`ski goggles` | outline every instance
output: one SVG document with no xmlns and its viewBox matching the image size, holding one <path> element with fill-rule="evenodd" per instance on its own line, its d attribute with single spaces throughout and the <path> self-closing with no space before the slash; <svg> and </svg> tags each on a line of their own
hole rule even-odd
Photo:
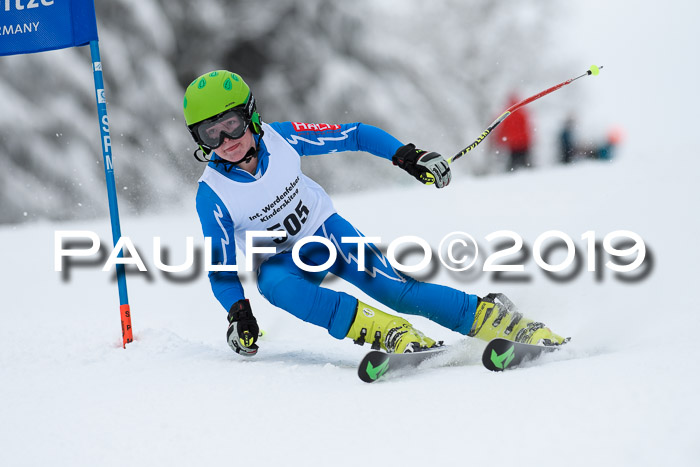
<svg viewBox="0 0 700 467">
<path fill-rule="evenodd" d="M 250 120 L 244 117 L 242 108 L 235 108 L 223 112 L 210 118 L 194 124 L 189 127 L 191 133 L 198 144 L 210 149 L 216 149 L 222 145 L 226 137 L 236 140 L 242 137 L 250 124 Z"/>
</svg>

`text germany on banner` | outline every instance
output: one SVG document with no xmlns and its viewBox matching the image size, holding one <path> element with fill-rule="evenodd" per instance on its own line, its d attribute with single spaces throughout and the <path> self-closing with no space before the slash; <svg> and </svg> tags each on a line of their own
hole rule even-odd
<svg viewBox="0 0 700 467">
<path fill-rule="evenodd" d="M 94 0 L 0 0 L 0 55 L 26 54 L 76 46 L 82 46 L 98 39 Z"/>
</svg>

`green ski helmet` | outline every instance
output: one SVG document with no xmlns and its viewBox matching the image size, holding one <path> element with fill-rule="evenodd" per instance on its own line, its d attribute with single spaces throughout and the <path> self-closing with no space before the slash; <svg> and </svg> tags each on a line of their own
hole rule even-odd
<svg viewBox="0 0 700 467">
<path fill-rule="evenodd" d="M 183 107 L 185 121 L 193 138 L 203 152 L 207 154 L 222 144 L 225 136 L 234 139 L 241 137 L 249 126 L 255 134 L 262 134 L 260 115 L 257 111 L 254 97 L 248 86 L 238 74 L 223 70 L 216 70 L 204 74 L 195 79 L 187 88 L 184 96 Z M 212 136 L 204 130 L 229 116 L 240 118 L 241 125 L 236 125 L 231 132 L 223 131 Z"/>
</svg>

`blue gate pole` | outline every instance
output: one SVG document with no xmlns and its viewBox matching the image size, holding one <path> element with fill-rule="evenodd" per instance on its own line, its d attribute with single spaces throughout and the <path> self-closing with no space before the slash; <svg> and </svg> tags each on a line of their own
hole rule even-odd
<svg viewBox="0 0 700 467">
<path fill-rule="evenodd" d="M 116 246 L 121 237 L 121 233 L 111 149 L 111 142 L 102 69 L 98 41 L 94 40 L 89 43 L 90 47 L 97 105 L 102 147 L 109 206 L 113 243 Z M 122 327 L 123 348 L 133 340 L 130 311 L 128 299 L 124 264 L 116 264 L 117 277 L 120 305 L 120 311 Z"/>
</svg>

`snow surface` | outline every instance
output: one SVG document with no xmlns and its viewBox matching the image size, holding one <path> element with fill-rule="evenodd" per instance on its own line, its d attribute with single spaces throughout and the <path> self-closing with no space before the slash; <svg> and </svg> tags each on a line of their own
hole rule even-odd
<svg viewBox="0 0 700 467">
<path fill-rule="evenodd" d="M 563 230 L 581 246 L 580 234 L 591 229 L 603 235 L 617 229 L 633 230 L 643 237 L 656 258 L 652 274 L 641 283 L 622 284 L 607 270 L 601 283 L 585 270 L 570 283 L 557 284 L 538 272 L 531 259 L 525 266 L 533 281 L 527 284 L 495 283 L 489 274 L 469 282 L 442 269 L 432 280 L 482 295 L 492 291 L 505 291 L 526 312 L 573 338 L 569 347 L 551 356 L 548 364 L 496 375 L 479 365 L 481 345 L 418 317 L 411 321 L 433 337 L 459 346 L 453 365 L 366 386 L 356 377 L 356 364 L 367 349 L 332 339 L 324 330 L 307 325 L 263 301 L 249 277 L 244 283 L 265 334 L 258 357 L 246 360 L 232 353 L 225 343 L 225 314 L 210 292 L 205 275 L 185 285 L 168 282 L 153 266 L 151 237 L 159 234 L 173 251 L 172 264 L 184 261 L 184 236 L 193 235 L 202 244 L 193 205 L 169 216 L 123 219 L 123 231 L 133 239 L 153 276 L 129 276 L 129 287 L 136 341 L 121 349 L 116 287 L 96 266 L 74 269 L 67 283 L 53 269 L 54 230 L 95 230 L 109 244 L 109 227 L 107 221 L 27 225 L 0 229 L 3 246 L 3 324 L 0 328 L 0 418 L 2 422 L 0 465 L 174 465 L 252 462 L 258 465 L 308 465 L 400 462 L 497 464 L 506 459 L 526 466 L 547 463 L 622 465 L 691 465 L 697 453 L 698 379 L 692 338 L 699 324 L 690 274 L 698 256 L 694 241 L 698 221 L 675 198 L 676 185 L 685 183 L 683 172 L 671 178 L 653 164 L 639 163 L 628 155 L 613 163 L 594 163 L 480 179 L 457 179 L 446 191 L 418 186 L 402 191 L 385 191 L 335 198 L 336 207 L 366 234 L 382 236 L 385 244 L 404 234 L 420 235 L 435 245 L 451 230 L 467 230 L 485 246 L 484 235 L 505 228 L 519 232 L 531 246 L 536 236 L 549 229 Z M 326 284 L 368 298 L 337 279 Z"/>
</svg>

